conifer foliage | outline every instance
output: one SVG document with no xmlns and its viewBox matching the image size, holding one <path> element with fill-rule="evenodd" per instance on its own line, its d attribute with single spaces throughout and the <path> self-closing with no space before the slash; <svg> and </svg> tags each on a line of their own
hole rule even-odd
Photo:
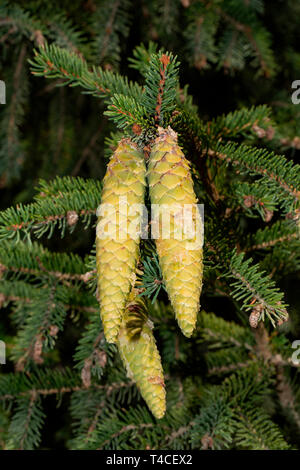
<svg viewBox="0 0 300 470">
<path fill-rule="evenodd" d="M 263 105 L 255 93 L 245 102 L 236 95 L 230 112 L 217 113 L 204 111 L 189 89 L 185 74 L 204 78 L 206 73 L 242 81 L 245 72 L 263 86 L 269 98 L 276 75 L 284 74 L 272 43 L 272 30 L 264 17 L 264 1 L 145 1 L 137 13 L 131 0 L 66 2 L 66 9 L 53 12 L 45 1 L 0 2 L 0 22 L 1 74 L 6 69 L 7 104 L 1 108 L 0 188 L 2 195 L 0 217 L 0 340 L 5 341 L 6 364 L 0 364 L 0 449 L 30 449 L 64 447 L 70 449 L 300 449 L 299 360 L 292 342 L 300 336 L 298 301 L 290 290 L 299 285 L 300 251 L 300 167 L 295 160 L 300 119 L 289 105 L 282 113 L 268 102 L 288 99 L 279 90 Z M 204 232 L 196 249 L 186 250 L 183 242 L 136 236 L 128 240 L 103 240 L 95 236 L 104 213 L 98 210 L 107 202 L 112 208 L 122 194 L 129 204 L 182 203 L 204 205 Z M 148 32 L 128 51 L 134 41 L 132 25 L 140 12 Z M 291 71 L 299 58 L 292 47 L 283 59 Z M 55 405 L 60 418 L 54 424 L 51 414 Z M 285 10 L 296 13 L 290 4 Z M 152 219 L 146 229 L 151 232 Z"/>
</svg>

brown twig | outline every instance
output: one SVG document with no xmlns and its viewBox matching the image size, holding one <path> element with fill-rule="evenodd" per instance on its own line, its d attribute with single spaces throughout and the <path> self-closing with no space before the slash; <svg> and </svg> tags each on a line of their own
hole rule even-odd
<svg viewBox="0 0 300 470">
<path fill-rule="evenodd" d="M 155 120 L 158 124 L 159 122 L 161 113 L 161 109 L 163 98 L 164 89 L 166 78 L 166 71 L 167 67 L 170 62 L 170 58 L 165 54 L 163 54 L 159 59 L 162 65 L 160 69 L 160 74 L 161 78 L 159 84 L 159 89 L 157 99 L 157 104 L 155 109 L 156 113 L 155 116 Z"/>
<path fill-rule="evenodd" d="M 33 393 L 36 393 L 36 395 L 47 396 L 60 394 L 69 393 L 80 391 L 87 391 L 86 387 L 77 385 L 79 386 L 44 389 L 32 389 L 27 391 L 21 392 L 15 395 L 7 394 L 0 396 L 0 400 L 12 400 L 18 397 L 23 396 L 27 396 Z M 129 387 L 133 386 L 135 382 L 131 381 L 127 382 L 117 382 L 109 384 L 110 385 L 92 384 L 88 389 L 96 389 L 105 390 L 106 395 L 108 396 L 115 390 L 122 388 Z"/>
<path fill-rule="evenodd" d="M 87 282 L 90 278 L 96 271 L 95 270 L 81 274 L 68 273 L 64 273 L 57 271 L 49 271 L 41 267 L 40 270 L 36 269 L 32 269 L 23 267 L 19 267 L 19 268 L 11 266 L 6 266 L 0 263 L 0 271 L 4 272 L 5 271 L 9 271 L 17 273 L 27 274 L 39 277 L 43 271 L 50 277 L 54 277 L 61 281 L 74 281 L 78 280 L 80 281 Z M 89 274 L 91 276 L 86 276 Z"/>
<path fill-rule="evenodd" d="M 60 214 L 62 215 L 48 216 L 47 218 L 46 216 L 44 220 L 37 221 L 32 225 L 32 229 L 33 227 L 37 227 L 41 225 L 46 225 L 50 223 L 67 217 L 67 214 Z M 32 221 L 28 221 L 26 222 L 22 222 L 19 224 L 15 224 L 7 226 L 6 225 L 6 230 L 11 231 L 16 231 L 25 228 L 31 224 L 32 224 Z M 83 216 L 91 214 L 91 215 L 95 215 L 96 213 L 96 209 L 91 209 L 87 210 L 83 209 L 77 212 L 78 216 Z"/>
<path fill-rule="evenodd" d="M 244 248 L 244 251 L 247 252 L 262 249 L 266 248 L 271 247 L 277 244 L 277 243 L 288 242 L 295 238 L 298 238 L 298 234 L 296 233 L 292 233 L 294 234 L 291 234 L 279 237 L 276 239 L 271 240 L 266 242 L 263 242 L 259 244 L 253 245 L 247 248 Z"/>
</svg>

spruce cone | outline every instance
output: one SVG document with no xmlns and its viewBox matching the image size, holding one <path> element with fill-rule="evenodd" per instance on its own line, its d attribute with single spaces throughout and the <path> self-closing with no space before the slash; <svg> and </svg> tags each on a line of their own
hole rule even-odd
<svg viewBox="0 0 300 470">
<path fill-rule="evenodd" d="M 166 130 L 159 127 L 159 134 L 151 151 L 148 169 L 148 175 L 151 204 L 165 205 L 159 208 L 163 218 L 158 220 L 157 229 L 156 245 L 165 285 L 179 325 L 185 336 L 190 337 L 194 330 L 200 305 L 199 301 L 202 285 L 203 261 L 202 263 L 203 225 L 197 206 L 197 200 L 193 186 L 189 163 L 177 143 L 177 135 L 170 127 Z M 190 223 L 187 224 L 191 229 L 194 225 L 194 233 L 184 233 L 183 228 L 185 224 L 184 214 L 186 210 L 191 213 Z M 168 208 L 170 215 L 170 232 L 164 234 L 162 229 Z"/>
<path fill-rule="evenodd" d="M 142 396 L 153 414 L 156 418 L 163 418 L 166 408 L 166 397 L 164 385 L 164 379 L 160 356 L 156 346 L 155 339 L 152 332 L 153 325 L 147 317 L 145 313 L 145 305 L 142 299 L 137 296 L 137 290 L 133 288 L 123 318 L 118 337 L 118 346 L 122 360 L 126 368 L 128 376 L 134 380 L 139 388 Z"/>
<path fill-rule="evenodd" d="M 137 212 L 132 212 L 133 204 L 144 204 L 145 174 L 146 170 L 143 153 L 138 150 L 136 145 L 128 139 L 121 140 L 108 165 L 106 174 L 104 178 L 101 204 L 97 227 L 96 248 L 96 254 L 98 281 L 98 299 L 100 303 L 100 312 L 107 341 L 112 343 L 116 342 L 122 317 L 131 288 L 135 280 L 135 270 L 138 257 L 139 233 L 135 230 L 139 228 L 135 222 L 141 221 L 141 216 L 137 216 Z"/>
</svg>

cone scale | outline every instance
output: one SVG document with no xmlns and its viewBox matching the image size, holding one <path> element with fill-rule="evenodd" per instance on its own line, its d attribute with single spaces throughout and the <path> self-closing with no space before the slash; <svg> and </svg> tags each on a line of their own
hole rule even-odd
<svg viewBox="0 0 300 470">
<path fill-rule="evenodd" d="M 158 231 L 155 237 L 156 246 L 165 286 L 176 316 L 177 321 L 184 335 L 190 338 L 195 327 L 200 304 L 200 295 L 202 287 L 203 259 L 203 224 L 197 206 L 197 199 L 194 191 L 192 178 L 189 163 L 177 143 L 177 135 L 170 127 L 166 129 L 158 128 L 159 134 L 152 148 L 149 160 L 147 174 L 151 203 L 158 206 L 164 218 L 169 207 L 170 220 L 168 233 L 163 233 L 161 218 L 156 219 L 156 227 Z M 185 234 L 183 227 L 185 210 L 190 211 L 195 229 L 193 233 L 189 232 Z M 179 213 L 182 221 L 177 217 Z"/>
<path fill-rule="evenodd" d="M 104 178 L 101 204 L 97 211 L 98 217 L 96 243 L 97 285 L 97 295 L 100 305 L 100 312 L 106 340 L 112 343 L 116 342 L 123 314 L 132 286 L 135 280 L 135 270 L 139 252 L 139 234 L 137 230 L 140 217 L 132 209 L 134 204 L 144 204 L 145 174 L 146 170 L 143 153 L 139 151 L 136 145 L 129 139 L 122 139 L 111 158 Z"/>
</svg>

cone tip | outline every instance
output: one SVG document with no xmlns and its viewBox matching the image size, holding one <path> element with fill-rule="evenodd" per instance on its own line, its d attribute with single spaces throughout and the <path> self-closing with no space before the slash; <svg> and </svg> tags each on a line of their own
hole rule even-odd
<svg viewBox="0 0 300 470">
<path fill-rule="evenodd" d="M 177 141 L 177 134 L 169 125 L 167 129 L 164 128 L 159 126 L 157 130 L 158 130 L 158 133 L 159 137 L 157 138 L 163 138 L 167 136 L 169 136 L 173 138 L 173 139 Z"/>
<path fill-rule="evenodd" d="M 133 141 L 132 141 L 130 137 L 124 137 L 119 141 L 118 146 L 118 147 L 124 145 L 130 145 L 132 148 L 137 149 L 137 144 Z"/>
<path fill-rule="evenodd" d="M 165 408 L 164 410 L 156 411 L 155 413 L 153 412 L 154 415 L 156 419 L 162 419 L 164 417 L 165 413 Z"/>
</svg>

